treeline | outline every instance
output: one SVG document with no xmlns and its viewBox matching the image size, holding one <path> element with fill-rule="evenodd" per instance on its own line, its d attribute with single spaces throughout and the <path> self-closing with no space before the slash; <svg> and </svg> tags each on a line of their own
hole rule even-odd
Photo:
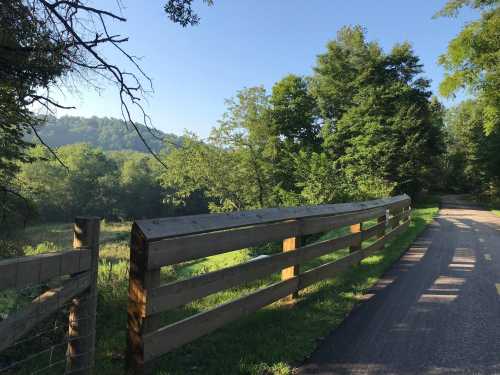
<svg viewBox="0 0 500 375">
<path fill-rule="evenodd" d="M 398 44 L 386 53 L 376 42 L 367 41 L 362 27 L 345 27 L 318 57 L 311 76 L 288 75 L 274 85 L 269 93 L 262 87 L 245 88 L 227 102 L 227 110 L 206 141 L 188 133 L 172 142 L 168 140 L 158 149 L 166 168 L 147 154 L 130 151 L 105 151 L 93 142 L 59 147 L 57 152 L 62 164 L 53 158 L 45 148 L 38 146 L 29 152 L 31 163 L 22 163 L 17 178 L 19 187 L 44 220 L 67 221 L 78 215 L 96 215 L 113 219 L 125 219 L 282 206 L 331 203 L 369 199 L 400 193 L 410 194 L 414 199 L 428 191 L 471 192 L 497 198 L 500 173 L 500 133 L 493 129 L 487 136 L 484 130 L 484 109 L 479 101 L 468 101 L 447 112 L 430 92 L 430 82 L 422 76 L 422 65 L 408 43 Z M 89 119 L 102 124 L 109 120 Z M 82 125 L 81 134 L 89 133 Z"/>
<path fill-rule="evenodd" d="M 47 145 L 55 148 L 66 145 L 78 143 L 86 143 L 94 147 L 100 148 L 104 150 L 132 150 L 140 152 L 148 152 L 147 148 L 138 136 L 132 126 L 121 120 L 113 118 L 102 118 L 94 117 L 88 118 L 73 116 L 65 116 L 58 118 L 52 116 L 48 116 L 43 124 L 37 128 L 37 132 Z M 182 138 L 172 134 L 166 134 L 159 130 L 155 129 L 150 129 L 141 124 L 137 124 L 138 128 L 148 145 L 154 152 L 158 152 L 167 146 L 173 148 L 178 147 L 182 142 Z M 37 141 L 33 134 L 27 137 L 31 141 Z"/>
<path fill-rule="evenodd" d="M 480 100 L 467 100 L 446 112 L 447 150 L 444 169 L 446 185 L 446 190 L 459 193 L 465 192 L 474 194 L 487 203 L 496 206 L 500 205 L 500 127 L 495 127 L 485 131 L 486 123 L 484 102 Z"/>
<path fill-rule="evenodd" d="M 54 159 L 46 148 L 40 145 L 29 151 L 35 161 L 23 164 L 16 180 L 23 188 L 24 195 L 35 209 L 38 219 L 45 221 L 71 221 L 77 215 L 93 215 L 114 220 L 166 216 L 207 212 L 207 205 L 202 193 L 196 192 L 181 206 L 167 202 L 165 198 L 169 192 L 159 182 L 162 166 L 148 154 L 131 151 L 121 151 L 107 152 L 87 144 L 77 144 L 60 147 L 56 150 L 60 161 Z"/>
<path fill-rule="evenodd" d="M 408 43 L 396 44 L 390 52 L 385 52 L 378 43 L 367 41 L 362 27 L 345 27 L 339 31 L 337 38 L 328 44 L 326 52 L 318 56 L 313 75 L 305 77 L 290 74 L 275 84 L 269 93 L 261 87 L 243 89 L 227 103 L 228 111 L 211 134 L 207 142 L 202 142 L 193 135 L 188 134 L 182 147 L 171 152 L 166 159 L 168 168 L 162 175 L 162 183 L 167 186 L 174 186 L 172 198 L 182 201 L 195 191 L 203 190 L 210 199 L 210 209 L 217 211 L 235 210 L 273 206 L 329 203 L 365 199 L 405 192 L 415 197 L 427 190 L 441 188 L 443 181 L 439 177 L 445 150 L 443 117 L 444 109 L 431 94 L 429 81 L 422 77 L 422 65 Z"/>
</svg>

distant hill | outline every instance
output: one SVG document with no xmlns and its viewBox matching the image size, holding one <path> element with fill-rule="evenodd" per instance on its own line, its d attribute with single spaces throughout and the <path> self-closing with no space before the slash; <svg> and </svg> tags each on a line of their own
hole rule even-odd
<svg viewBox="0 0 500 375">
<path fill-rule="evenodd" d="M 88 143 L 95 147 L 99 147 L 105 150 L 132 150 L 142 152 L 147 152 L 146 148 L 132 127 L 120 119 L 103 117 L 105 118 L 93 117 L 89 118 L 68 116 L 64 116 L 59 118 L 54 117 L 50 117 L 45 125 L 37 130 L 42 138 L 49 146 L 54 147 L 77 143 Z M 153 151 L 158 152 L 165 144 L 162 139 L 168 140 L 168 147 L 179 146 L 182 142 L 182 137 L 172 134 L 167 134 L 157 130 L 152 134 L 144 125 L 140 125 L 141 133 Z"/>
</svg>

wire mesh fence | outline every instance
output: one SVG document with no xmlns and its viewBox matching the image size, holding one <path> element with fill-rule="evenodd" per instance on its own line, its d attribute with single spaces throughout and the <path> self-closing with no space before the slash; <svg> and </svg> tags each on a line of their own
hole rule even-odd
<svg viewBox="0 0 500 375">
<path fill-rule="evenodd" d="M 0 374 L 63 374 L 79 372 L 83 369 L 70 369 L 67 364 L 76 357 L 88 355 L 88 351 L 83 353 L 75 353 L 71 351 L 71 344 L 77 343 L 90 338 L 94 333 L 83 335 L 78 335 L 78 327 L 90 320 L 90 315 L 79 315 L 77 319 L 70 311 L 77 305 L 81 305 L 87 303 L 90 297 L 84 294 L 70 299 L 66 302 L 58 301 L 59 310 L 39 323 L 20 339 L 15 341 L 6 349 L 0 353 Z M 0 324 L 8 322 L 8 318 L 20 313 L 27 305 L 25 301 L 34 289 L 43 290 L 42 294 L 52 291 L 41 285 L 25 289 L 29 290 L 21 290 L 15 303 L 7 313 L 4 306 L 2 313 L 3 319 Z M 30 302 L 30 306 L 38 304 L 39 296 Z M 41 309 L 37 309 L 34 318 L 41 313 Z M 71 329 L 72 335 L 68 335 Z"/>
<path fill-rule="evenodd" d="M 74 249 L 69 257 L 50 254 L 42 254 L 38 256 L 11 259 L 0 261 L 0 271 L 13 271 L 11 278 L 6 277 L 0 278 L 0 375 L 9 374 L 86 374 L 93 367 L 94 355 L 96 310 L 99 222 L 97 218 L 78 218 L 75 224 L 75 234 Z M 72 254 L 78 254 L 81 248 L 91 252 L 91 261 L 83 269 L 78 261 L 77 268 L 80 272 L 68 274 L 62 270 L 75 269 L 68 265 L 68 260 L 74 261 Z M 44 280 L 33 285 L 18 287 L 27 284 L 20 280 Z M 19 275 L 21 267 L 25 273 L 31 269 L 32 275 Z M 49 279 L 47 275 L 53 273 L 58 275 Z"/>
</svg>

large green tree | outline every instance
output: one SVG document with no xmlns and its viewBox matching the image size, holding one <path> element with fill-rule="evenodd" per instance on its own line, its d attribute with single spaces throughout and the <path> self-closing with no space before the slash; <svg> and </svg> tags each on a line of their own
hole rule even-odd
<svg viewBox="0 0 500 375">
<path fill-rule="evenodd" d="M 467 100 L 447 112 L 446 120 L 447 150 L 445 161 L 446 180 L 449 187 L 458 192 L 470 192 L 478 194 L 485 193 L 490 194 L 493 198 L 498 197 L 500 184 L 500 140 L 500 130 L 495 128 L 487 136 L 484 132 L 484 111 L 482 102 L 477 100 Z"/>
<path fill-rule="evenodd" d="M 219 122 L 219 126 L 213 129 L 206 143 L 200 141 L 193 136 L 189 137 L 181 148 L 172 152 L 168 157 L 166 163 L 168 167 L 163 176 L 164 185 L 174 187 L 177 197 L 184 199 L 197 190 L 204 190 L 211 201 L 212 210 L 222 211 L 264 207 L 276 205 L 275 193 L 279 183 L 275 178 L 278 149 L 278 137 L 270 119 L 270 99 L 263 87 L 254 87 L 241 90 L 232 98 L 226 101 L 227 111 Z"/>
<path fill-rule="evenodd" d="M 320 150 L 321 144 L 321 138 L 319 137 L 320 123 L 316 101 L 310 92 L 308 79 L 290 74 L 279 81 L 273 86 L 270 98 L 269 119 L 269 126 L 275 139 L 276 153 L 274 160 L 274 178 L 279 189 L 276 190 L 282 202 L 294 203 L 294 200 L 290 201 L 290 193 L 299 193 L 300 189 L 297 184 L 298 180 L 295 171 L 298 153 L 302 151 L 311 152 Z"/>
<path fill-rule="evenodd" d="M 466 89 L 480 100 L 484 118 L 483 127 L 487 134 L 493 132 L 495 128 L 500 128 L 500 2 L 496 0 L 453 0 L 448 2 L 445 8 L 438 14 L 446 16 L 455 16 L 462 7 L 468 6 L 481 11 L 480 19 L 466 25 L 460 33 L 449 43 L 447 52 L 440 57 L 439 62 L 446 70 L 445 77 L 440 86 L 440 92 L 447 97 L 452 96 L 462 89 Z"/>
<path fill-rule="evenodd" d="M 270 97 L 270 118 L 274 133 L 279 136 L 282 141 L 287 144 L 289 148 L 304 149 L 302 148 L 317 149 L 320 143 L 319 133 L 320 127 L 316 102 L 314 98 L 310 93 L 308 80 L 302 77 L 290 74 L 286 76 L 275 84 L 272 89 L 272 93 Z"/>
<path fill-rule="evenodd" d="M 70 221 L 77 215 L 94 215 L 104 217 L 109 217 L 113 211 L 117 197 L 112 192 L 118 184 L 118 166 L 104 154 L 101 150 L 93 148 L 85 144 L 78 144 L 59 148 L 58 154 L 64 166 L 51 158 L 47 150 L 38 145 L 30 154 L 37 159 L 34 163 L 24 164 L 18 177 L 22 184 L 24 194 L 33 200 L 43 219 L 48 220 Z"/>
<path fill-rule="evenodd" d="M 429 82 L 421 76 L 422 66 L 408 44 L 397 45 L 386 54 L 377 43 L 365 41 L 365 31 L 360 27 L 346 27 L 339 31 L 337 39 L 329 43 L 327 52 L 320 55 L 312 77 L 286 76 L 275 84 L 270 95 L 260 86 L 239 91 L 235 97 L 227 101 L 227 111 L 205 144 L 194 137 L 188 137 L 182 148 L 171 153 L 166 159 L 168 170 L 162 174 L 162 185 L 174 193 L 168 199 L 185 199 L 197 191 L 204 191 L 211 202 L 211 209 L 217 211 L 236 210 L 271 206 L 326 203 L 378 197 L 396 192 L 415 194 L 433 185 L 443 150 L 442 107 L 430 94 Z"/>
<path fill-rule="evenodd" d="M 388 54 L 376 43 L 366 41 L 364 30 L 359 26 L 341 28 L 336 39 L 328 44 L 326 53 L 319 56 L 312 81 L 312 87 L 325 122 L 322 132 L 325 150 L 339 168 L 348 169 L 355 175 L 368 173 L 396 185 L 396 191 L 415 194 L 431 185 L 433 173 L 438 166 L 439 158 L 443 151 L 441 115 L 441 107 L 430 100 L 429 82 L 421 76 L 422 66 L 409 44 L 405 43 L 395 46 Z"/>
</svg>

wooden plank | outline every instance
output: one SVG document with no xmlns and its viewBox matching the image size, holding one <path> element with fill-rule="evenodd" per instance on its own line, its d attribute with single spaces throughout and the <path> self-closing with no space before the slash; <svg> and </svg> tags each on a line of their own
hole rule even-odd
<svg viewBox="0 0 500 375">
<path fill-rule="evenodd" d="M 88 271 L 89 279 L 89 287 L 80 295 L 72 300 L 69 310 L 68 323 L 68 343 L 67 347 L 66 368 L 66 373 L 76 373 L 82 375 L 88 375 L 94 367 L 95 361 L 95 348 L 97 301 L 97 284 L 99 257 L 100 219 L 97 217 L 76 217 L 75 220 L 73 234 L 73 246 L 76 252 L 89 250 L 91 254 L 90 267 Z M 72 278 L 78 278 L 80 273 L 72 274 Z"/>
<path fill-rule="evenodd" d="M 302 219 L 300 221 L 302 225 L 301 232 L 302 235 L 318 233 L 354 224 L 377 217 L 386 210 L 383 206 L 354 213 L 323 217 Z"/>
<path fill-rule="evenodd" d="M 381 228 L 377 236 L 378 238 L 382 238 L 385 234 L 387 227 L 388 223 L 387 222 L 387 210 L 383 215 L 377 218 L 377 221 L 380 226 L 381 224 Z"/>
<path fill-rule="evenodd" d="M 33 285 L 37 285 L 45 282 L 55 277 L 81 272 L 88 270 L 90 266 L 91 254 L 88 249 L 83 249 L 79 251 L 69 250 L 59 252 L 47 253 L 38 255 L 7 259 L 0 261 L 0 290 L 11 288 L 16 289 L 24 288 Z"/>
<path fill-rule="evenodd" d="M 410 218 L 411 216 L 411 212 L 412 212 L 410 208 L 406 210 L 405 209 L 401 216 L 401 220 L 404 221 Z"/>
<path fill-rule="evenodd" d="M 301 237 L 291 237 L 284 240 L 282 247 L 284 252 L 296 251 L 301 245 Z M 293 265 L 282 270 L 281 279 L 286 280 L 295 277 L 299 274 L 299 263 Z M 295 293 L 286 297 L 286 298 L 290 300 L 298 298 L 298 290 Z"/>
<path fill-rule="evenodd" d="M 368 246 L 362 250 L 364 256 L 362 257 L 364 258 L 368 257 L 379 251 L 383 249 L 388 240 L 389 236 L 389 234 L 385 236 L 378 239 L 373 243 Z M 393 232 L 392 230 L 391 233 Z"/>
<path fill-rule="evenodd" d="M 379 221 L 378 224 L 372 226 L 366 229 L 363 229 L 361 236 L 362 237 L 362 241 L 364 241 L 372 237 L 381 233 L 381 230 L 385 230 L 386 225 L 385 218 L 385 216 L 383 221 Z"/>
<path fill-rule="evenodd" d="M 144 336 L 144 346 L 145 360 L 149 361 L 159 356 L 209 333 L 235 320 L 272 303 L 294 292 L 298 286 L 299 278 L 292 278 L 272 285 L 266 288 L 229 302 L 207 311 L 199 313 L 193 316 L 159 329 Z"/>
<path fill-rule="evenodd" d="M 352 253 L 355 252 L 361 249 L 362 241 L 362 236 L 360 236 L 358 242 L 350 246 L 349 250 L 351 254 Z M 361 233 L 363 229 L 362 228 L 362 223 L 360 222 L 350 226 L 350 232 L 353 233 Z"/>
<path fill-rule="evenodd" d="M 304 273 L 300 274 L 300 281 L 299 290 L 324 279 L 332 277 L 339 273 L 344 271 L 351 266 L 356 264 L 365 258 L 382 249 L 388 241 L 393 239 L 407 229 L 409 225 L 409 221 L 405 221 L 405 222 L 390 232 L 385 236 L 379 239 L 366 248 L 355 252 L 337 261 L 328 263 L 308 271 Z"/>
<path fill-rule="evenodd" d="M 300 281 L 295 277 L 284 281 L 240 299 L 227 303 L 216 308 L 175 323 L 145 335 L 143 340 L 145 361 L 148 361 L 158 356 L 208 333 L 244 315 L 292 293 L 297 289 L 302 289 L 316 282 L 333 276 L 356 264 L 366 256 L 364 250 L 349 255 L 335 262 L 331 262 L 304 273 L 299 276 Z M 391 232 L 382 240 L 376 241 L 381 245 L 407 228 L 407 222 Z M 187 284 L 186 280 L 177 283 L 178 290 L 184 289 Z M 289 255 L 294 255 L 305 248 L 300 248 L 293 252 L 279 254 L 276 256 Z M 200 286 L 206 279 L 206 275 L 202 275 L 198 281 Z M 256 262 L 270 259 L 264 258 L 243 266 L 254 266 Z M 284 283 L 294 281 L 293 285 L 285 286 Z M 349 235 L 351 241 L 356 235 Z M 279 286 L 280 290 L 273 291 Z M 218 276 L 222 275 L 221 269 Z M 373 249 L 378 246 L 369 247 Z"/>
<path fill-rule="evenodd" d="M 158 328 L 159 316 L 156 315 L 146 316 L 146 305 L 149 301 L 149 297 L 150 291 L 159 286 L 160 280 L 160 269 L 148 269 L 146 265 L 149 253 L 148 244 L 141 232 L 134 223 L 132 227 L 131 237 L 130 252 L 129 286 L 128 297 L 128 319 L 126 363 L 127 374 L 145 374 L 150 372 L 151 368 L 145 363 L 143 345 L 143 339 L 144 335 Z"/>
<path fill-rule="evenodd" d="M 148 241 L 159 240 L 165 238 L 227 229 L 290 220 L 353 213 L 377 207 L 396 208 L 409 204 L 410 198 L 406 195 L 399 196 L 363 202 L 349 203 L 281 208 L 270 208 L 257 210 L 215 214 L 209 214 L 142 220 L 134 222 Z"/>
<path fill-rule="evenodd" d="M 385 212 L 385 208 L 376 208 L 351 214 L 288 221 L 282 222 L 217 232 L 213 232 L 188 236 L 171 238 L 149 243 L 148 268 L 154 268 L 223 253 L 229 251 L 257 245 L 286 238 L 305 235 L 333 229 L 374 218 Z"/>
<path fill-rule="evenodd" d="M 407 220 L 397 227 L 375 242 L 369 246 L 362 250 L 364 257 L 368 257 L 381 250 L 385 245 L 389 241 L 393 239 L 406 230 L 409 226 L 409 221 Z"/>
<path fill-rule="evenodd" d="M 400 221 L 402 221 L 406 220 L 409 216 L 411 212 L 410 210 L 400 210 L 396 213 L 394 213 L 394 214 L 389 220 L 389 229 L 394 228 L 395 228 L 399 225 Z"/>
<path fill-rule="evenodd" d="M 386 235 L 388 241 L 390 241 L 394 239 L 394 237 L 396 237 L 403 232 L 408 229 L 410 222 L 411 221 L 407 220 L 402 223 L 396 228 Z"/>
<path fill-rule="evenodd" d="M 389 221 L 389 226 L 391 229 L 396 228 L 399 224 L 400 219 L 401 215 L 404 211 L 405 206 L 401 206 L 403 207 L 398 207 L 389 209 L 390 216 Z"/>
<path fill-rule="evenodd" d="M 0 351 L 4 350 L 23 337 L 27 334 L 39 323 L 57 311 L 75 296 L 81 293 L 88 288 L 90 280 L 88 271 L 77 277 L 63 283 L 61 287 L 52 289 L 42 294 L 38 297 L 29 305 L 22 310 L 8 317 L 4 320 L 0 322 Z"/>
<path fill-rule="evenodd" d="M 357 241 L 359 234 L 351 234 L 346 236 L 312 244 L 300 248 L 292 252 L 285 252 L 258 259 L 191 278 L 163 285 L 150 291 L 145 315 L 153 314 L 177 307 L 214 293 L 265 277 L 284 268 L 295 264 L 299 264 L 346 247 Z"/>
<path fill-rule="evenodd" d="M 324 279 L 333 277 L 333 276 L 346 270 L 350 267 L 359 263 L 363 258 L 363 251 L 357 251 L 336 261 L 325 264 L 303 273 L 300 275 L 299 290 Z"/>
</svg>

